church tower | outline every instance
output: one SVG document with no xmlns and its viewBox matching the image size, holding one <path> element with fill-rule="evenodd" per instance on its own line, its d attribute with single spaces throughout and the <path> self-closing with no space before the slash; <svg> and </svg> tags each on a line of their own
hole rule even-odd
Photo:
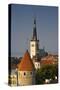
<svg viewBox="0 0 60 90">
<path fill-rule="evenodd" d="M 32 39 L 30 41 L 30 54 L 31 58 L 32 58 L 38 54 L 39 46 L 39 39 L 38 41 L 37 37 L 36 24 L 36 19 L 34 19 L 34 21 L 33 32 Z"/>
</svg>

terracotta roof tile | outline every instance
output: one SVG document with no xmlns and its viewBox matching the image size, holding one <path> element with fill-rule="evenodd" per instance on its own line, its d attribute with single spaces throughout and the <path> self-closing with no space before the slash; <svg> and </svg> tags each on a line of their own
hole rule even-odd
<svg viewBox="0 0 60 90">
<path fill-rule="evenodd" d="M 34 65 L 31 59 L 28 51 L 27 50 L 23 57 L 21 61 L 18 65 L 18 70 L 23 71 L 31 71 L 35 69 Z"/>
<path fill-rule="evenodd" d="M 53 64 L 54 62 L 54 60 L 43 60 L 42 59 L 41 64 Z"/>
</svg>

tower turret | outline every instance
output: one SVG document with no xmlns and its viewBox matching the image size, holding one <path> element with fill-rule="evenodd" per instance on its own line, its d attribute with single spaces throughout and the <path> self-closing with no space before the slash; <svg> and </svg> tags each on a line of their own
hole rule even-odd
<svg viewBox="0 0 60 90">
<path fill-rule="evenodd" d="M 28 51 L 26 51 L 20 63 L 17 65 L 18 69 L 18 85 L 21 85 L 19 86 L 24 85 L 34 85 L 35 83 L 35 68 L 33 63 L 30 57 L 30 55 Z"/>
</svg>

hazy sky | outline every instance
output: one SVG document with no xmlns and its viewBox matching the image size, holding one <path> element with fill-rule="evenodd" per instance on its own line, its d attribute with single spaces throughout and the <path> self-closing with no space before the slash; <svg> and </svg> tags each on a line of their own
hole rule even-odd
<svg viewBox="0 0 60 90">
<path fill-rule="evenodd" d="M 12 4 L 11 13 L 12 11 L 11 16 L 11 50 L 12 56 L 17 56 L 21 55 L 19 56 L 23 55 L 24 52 L 25 54 L 26 49 L 29 49 L 29 39 L 30 41 L 32 37 L 33 27 L 34 17 L 36 17 L 36 21 L 37 35 L 39 39 L 39 47 L 41 48 L 45 47 L 45 49 L 46 51 L 55 52 L 53 53 L 58 52 L 58 7 L 40 6 L 23 5 L 15 5 L 17 4 L 13 5 Z"/>
</svg>

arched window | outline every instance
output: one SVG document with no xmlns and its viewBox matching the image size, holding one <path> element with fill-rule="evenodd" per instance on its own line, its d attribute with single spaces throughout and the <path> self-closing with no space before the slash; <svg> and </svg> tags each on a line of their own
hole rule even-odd
<svg viewBox="0 0 60 90">
<path fill-rule="evenodd" d="M 25 75 L 26 75 L 25 71 L 24 74 Z"/>
</svg>

